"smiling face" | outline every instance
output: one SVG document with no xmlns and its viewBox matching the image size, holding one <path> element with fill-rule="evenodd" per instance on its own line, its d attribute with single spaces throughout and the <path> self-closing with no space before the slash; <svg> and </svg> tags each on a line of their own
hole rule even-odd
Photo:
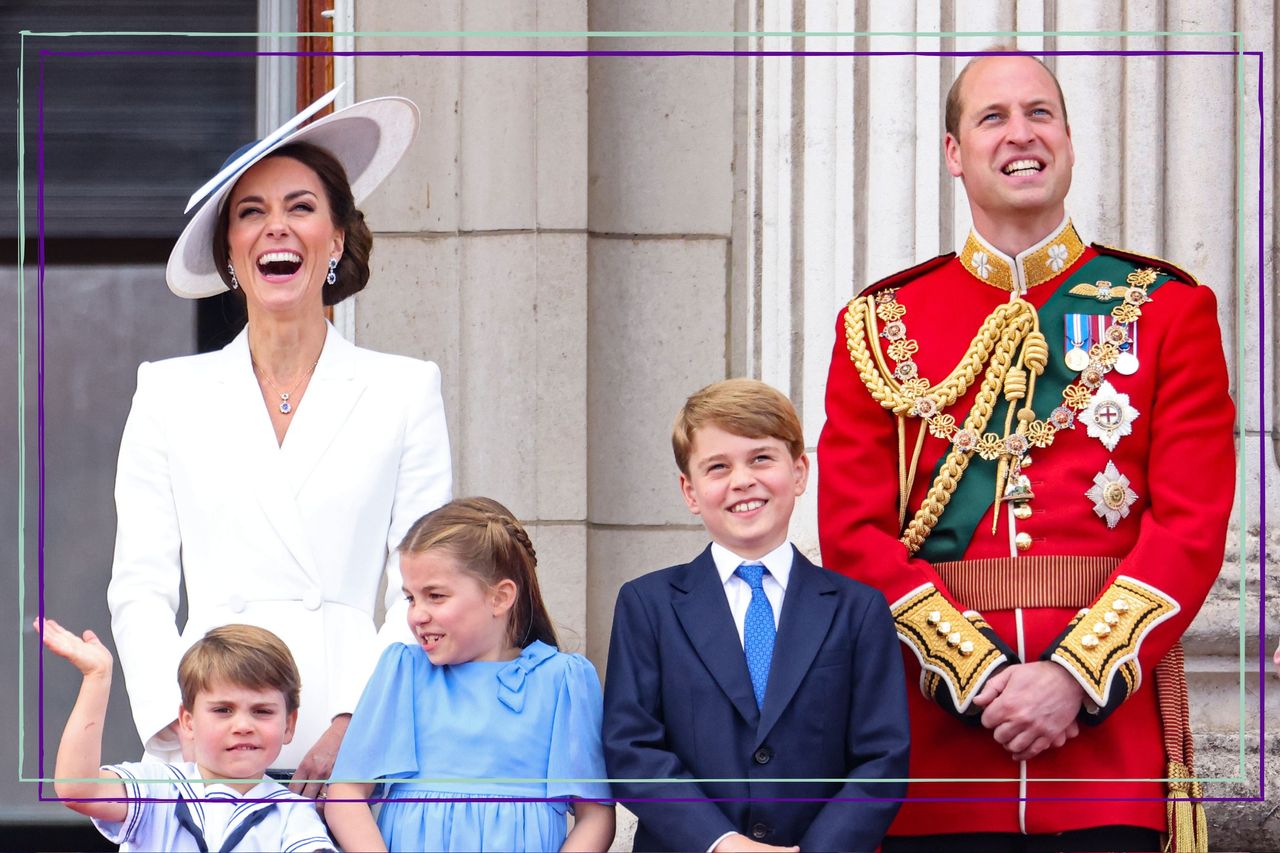
<svg viewBox="0 0 1280 853">
<path fill-rule="evenodd" d="M 323 310 L 323 291 L 330 258 L 341 258 L 344 238 L 341 230 L 334 224 L 323 183 L 312 169 L 291 157 L 268 157 L 245 172 L 228 196 L 227 242 L 229 257 L 245 297 L 250 319 L 265 312 L 282 317 L 320 314 Z"/>
<path fill-rule="evenodd" d="M 487 587 L 475 576 L 462 569 L 457 559 L 446 548 L 438 547 L 422 552 L 401 554 L 401 569 L 404 593 L 409 603 L 408 625 L 434 665 L 438 666 L 476 661 L 497 661 L 514 659 L 520 653 L 508 640 L 508 622 L 516 594 L 516 584 L 509 579 L 500 580 L 495 586 Z"/>
<path fill-rule="evenodd" d="M 961 107 L 957 135 L 945 135 L 945 157 L 950 174 L 963 180 L 976 228 L 990 240 L 1009 227 L 1045 236 L 1064 219 L 1064 200 L 1071 182 L 1074 153 L 1058 89 L 1048 71 L 1033 58 L 1022 56 L 991 56 L 977 59 L 965 72 L 960 94 Z"/>
<path fill-rule="evenodd" d="M 803 493 L 807 484 L 808 460 L 804 453 L 794 460 L 783 442 L 775 438 L 750 438 L 728 432 L 713 423 L 708 423 L 695 430 L 688 463 L 689 475 L 680 474 L 681 491 L 691 512 L 700 515 L 711 539 L 744 559 L 759 559 L 786 541 L 794 500 Z"/>
<path fill-rule="evenodd" d="M 197 692 L 191 708 L 183 706 L 179 713 L 179 723 L 183 736 L 191 740 L 194 748 L 194 758 L 202 777 L 208 779 L 259 779 L 277 758 L 283 745 L 291 742 L 298 711 L 287 712 L 283 691 L 272 688 L 255 688 L 215 681 L 206 689 Z M 230 786 L 243 793 L 251 789 L 257 781 Z"/>
</svg>

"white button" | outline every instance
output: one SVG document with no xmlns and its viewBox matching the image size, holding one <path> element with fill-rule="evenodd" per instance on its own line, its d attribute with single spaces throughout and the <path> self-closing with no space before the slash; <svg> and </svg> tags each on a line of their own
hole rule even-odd
<svg viewBox="0 0 1280 853">
<path fill-rule="evenodd" d="M 309 610 L 317 610 L 321 606 L 322 598 L 320 591 L 317 589 L 309 589 L 303 596 L 302 601 L 305 608 Z"/>
<path fill-rule="evenodd" d="M 232 612 L 241 613 L 246 609 L 246 602 L 240 595 L 232 595 L 227 602 L 227 606 Z"/>
</svg>

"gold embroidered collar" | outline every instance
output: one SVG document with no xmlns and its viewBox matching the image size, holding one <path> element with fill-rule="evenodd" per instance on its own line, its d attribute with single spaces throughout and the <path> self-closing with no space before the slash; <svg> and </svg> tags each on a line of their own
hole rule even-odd
<svg viewBox="0 0 1280 853">
<path fill-rule="evenodd" d="M 1027 249 L 1014 258 L 1005 255 L 985 241 L 975 230 L 971 230 L 959 257 L 963 267 L 982 282 L 1008 292 L 1020 294 L 1055 277 L 1077 261 L 1086 248 L 1068 217 L 1062 224 L 1041 242 Z"/>
</svg>

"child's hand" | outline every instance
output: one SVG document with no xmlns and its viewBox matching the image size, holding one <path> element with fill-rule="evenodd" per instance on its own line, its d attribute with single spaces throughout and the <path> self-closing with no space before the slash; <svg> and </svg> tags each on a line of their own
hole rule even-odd
<svg viewBox="0 0 1280 853">
<path fill-rule="evenodd" d="M 113 667 L 113 658 L 110 652 L 101 642 L 92 630 L 84 630 L 82 639 L 51 619 L 47 618 L 44 620 L 43 643 L 49 650 L 71 662 L 87 678 L 91 676 L 105 676 L 109 678 Z M 40 629 L 39 619 L 32 622 L 38 633 Z"/>
</svg>

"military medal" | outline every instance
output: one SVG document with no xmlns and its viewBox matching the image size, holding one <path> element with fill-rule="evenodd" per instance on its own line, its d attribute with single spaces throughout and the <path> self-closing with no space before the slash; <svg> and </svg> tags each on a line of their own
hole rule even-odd
<svg viewBox="0 0 1280 853">
<path fill-rule="evenodd" d="M 1128 516 L 1130 507 L 1137 501 L 1138 495 L 1131 489 L 1128 478 L 1119 473 L 1113 461 L 1108 461 L 1105 470 L 1094 477 L 1094 484 L 1084 495 L 1093 501 L 1095 514 L 1106 521 L 1108 528 L 1115 528 L 1121 519 Z"/>
<path fill-rule="evenodd" d="M 1139 412 L 1129 404 L 1129 395 L 1118 392 L 1110 382 L 1103 380 L 1089 404 L 1079 415 L 1080 422 L 1086 425 L 1089 437 L 1098 438 L 1108 450 L 1114 450 L 1121 437 L 1131 434 L 1133 421 L 1139 416 Z"/>
<path fill-rule="evenodd" d="M 1090 327 L 1088 315 L 1076 314 L 1065 314 L 1065 320 L 1066 352 L 1064 360 L 1068 369 L 1074 372 L 1079 372 L 1089 366 L 1090 362 L 1088 350 L 1092 342 L 1092 331 Z"/>
<path fill-rule="evenodd" d="M 1113 367 L 1116 371 L 1124 375 L 1133 375 L 1139 367 L 1137 352 L 1138 325 L 1134 323 L 1121 323 L 1110 317 L 1099 317 L 1100 339 L 1111 344 L 1120 351 Z"/>
</svg>

